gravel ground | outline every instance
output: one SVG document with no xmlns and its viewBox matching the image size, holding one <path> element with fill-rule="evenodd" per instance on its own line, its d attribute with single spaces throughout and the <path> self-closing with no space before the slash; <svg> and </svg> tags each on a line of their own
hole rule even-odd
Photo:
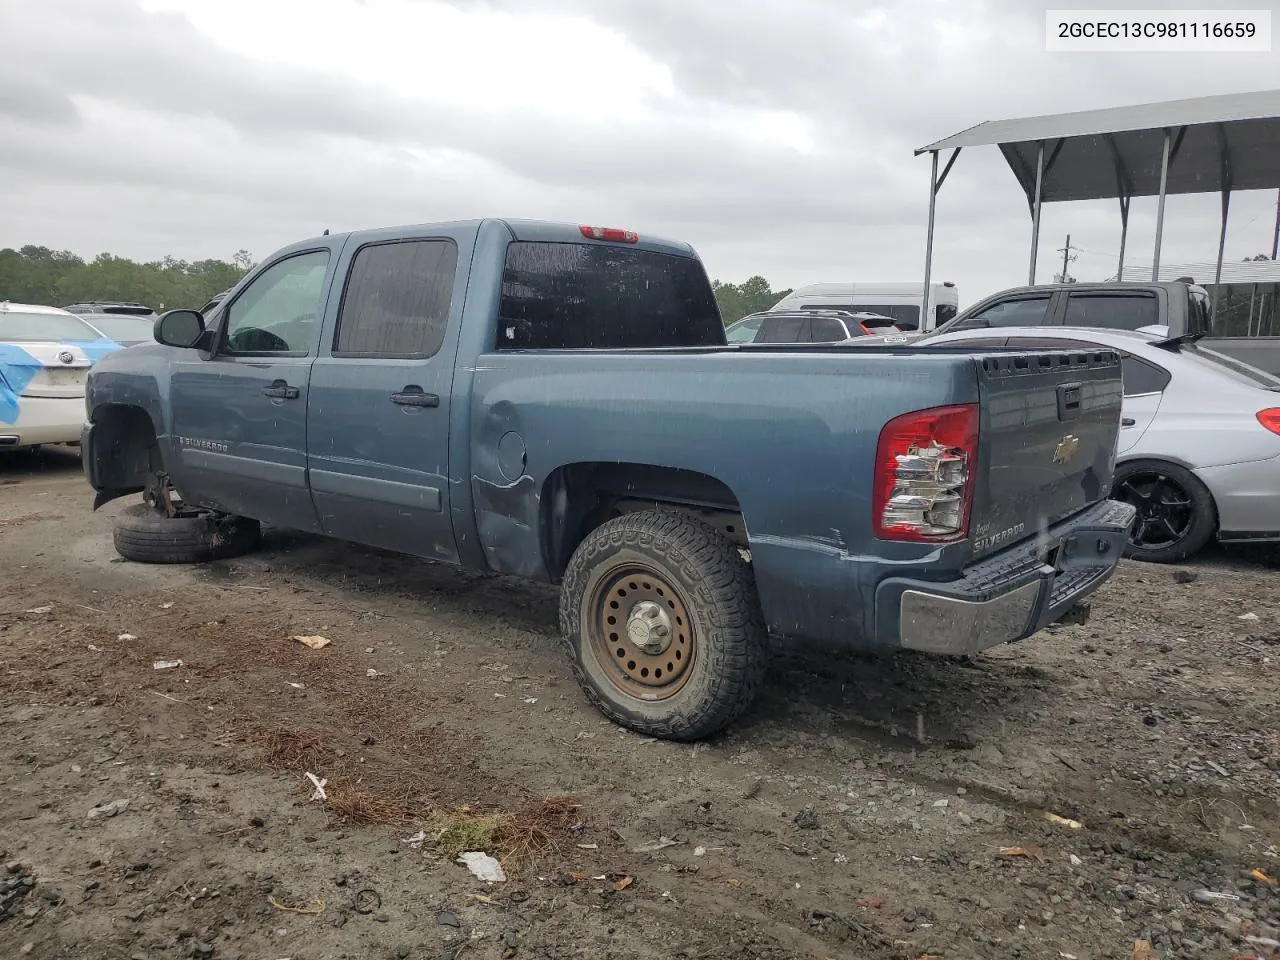
<svg viewBox="0 0 1280 960">
<path fill-rule="evenodd" d="M 0 957 L 52 958 L 632 958 L 1126 958 L 1146 939 L 1159 958 L 1273 957 L 1280 939 L 1280 593 L 1277 561 L 1220 553 L 1182 569 L 1128 564 L 1098 597 L 1090 624 L 1065 627 L 972 660 L 864 659 L 823 651 L 782 651 L 760 704 L 728 734 L 695 746 L 652 741 L 614 728 L 584 703 L 555 638 L 555 592 L 537 585 L 454 573 L 424 563 L 289 533 L 269 532 L 261 554 L 203 567 L 146 567 L 118 561 L 109 545 L 114 503 L 94 515 L 75 455 L 54 451 L 0 458 Z M 453 860 L 458 849 L 483 841 L 505 856 L 506 881 L 485 884 Z M 316 651 L 288 637 L 321 634 L 332 642 Z M 307 773 L 325 782 L 323 801 Z"/>
</svg>

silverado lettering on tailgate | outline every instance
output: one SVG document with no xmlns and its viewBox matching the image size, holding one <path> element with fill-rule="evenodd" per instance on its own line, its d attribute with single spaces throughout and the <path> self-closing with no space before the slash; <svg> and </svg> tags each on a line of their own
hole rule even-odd
<svg viewBox="0 0 1280 960">
<path fill-rule="evenodd" d="M 1010 541 L 1021 536 L 1025 529 L 1025 523 L 1019 523 L 1014 526 L 990 535 L 980 537 L 975 540 L 974 548 L 975 552 L 983 552 Z"/>
</svg>

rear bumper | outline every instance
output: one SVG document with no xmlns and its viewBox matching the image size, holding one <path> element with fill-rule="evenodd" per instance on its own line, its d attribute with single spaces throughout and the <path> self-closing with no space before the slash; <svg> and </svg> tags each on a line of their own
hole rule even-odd
<svg viewBox="0 0 1280 960">
<path fill-rule="evenodd" d="M 1259 542 L 1280 540 L 1280 457 L 1270 459 L 1197 469 L 1193 471 L 1211 491 L 1218 512 L 1219 540 L 1226 542 Z"/>
<path fill-rule="evenodd" d="M 32 397 L 20 397 L 17 421 L 11 424 L 0 422 L 0 449 L 29 446 L 39 444 L 74 443 L 79 441 L 85 421 L 84 397 L 58 398 Z"/>
<path fill-rule="evenodd" d="M 990 647 L 1023 639 L 1062 617 L 1110 578 L 1120 561 L 1135 512 L 1130 505 L 1107 500 L 1047 530 L 1044 536 L 1036 537 L 968 567 L 958 580 L 940 583 L 893 577 L 880 583 L 875 593 L 878 644 L 947 655 L 973 654 Z"/>
</svg>

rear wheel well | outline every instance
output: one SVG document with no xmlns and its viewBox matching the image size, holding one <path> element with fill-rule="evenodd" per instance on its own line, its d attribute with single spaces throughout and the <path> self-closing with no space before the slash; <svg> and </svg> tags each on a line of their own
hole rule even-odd
<svg viewBox="0 0 1280 960">
<path fill-rule="evenodd" d="M 93 419 L 92 474 L 96 488 L 111 499 L 130 493 L 142 491 L 163 468 L 163 461 L 154 424 L 149 415 L 139 407 L 113 404 L 102 407 L 95 411 Z"/>
<path fill-rule="evenodd" d="M 737 498 L 723 482 L 697 471 L 630 463 L 578 463 L 560 467 L 545 480 L 541 500 L 542 541 L 546 567 L 554 580 L 561 578 L 575 549 L 590 532 L 612 518 L 659 507 L 691 515 L 724 533 L 734 544 L 745 549 L 748 544 L 746 527 Z"/>
</svg>

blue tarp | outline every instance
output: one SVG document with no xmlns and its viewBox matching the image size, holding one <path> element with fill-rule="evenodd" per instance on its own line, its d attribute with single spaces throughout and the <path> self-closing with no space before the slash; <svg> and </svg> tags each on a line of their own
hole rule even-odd
<svg viewBox="0 0 1280 960">
<path fill-rule="evenodd" d="M 18 419 L 21 395 L 35 375 L 45 368 L 45 364 L 16 344 L 0 343 L 0 424 L 14 424 Z M 61 341 L 58 346 L 79 349 L 92 365 L 108 353 L 121 349 L 121 345 L 111 340 L 104 339 L 89 341 Z"/>
</svg>

